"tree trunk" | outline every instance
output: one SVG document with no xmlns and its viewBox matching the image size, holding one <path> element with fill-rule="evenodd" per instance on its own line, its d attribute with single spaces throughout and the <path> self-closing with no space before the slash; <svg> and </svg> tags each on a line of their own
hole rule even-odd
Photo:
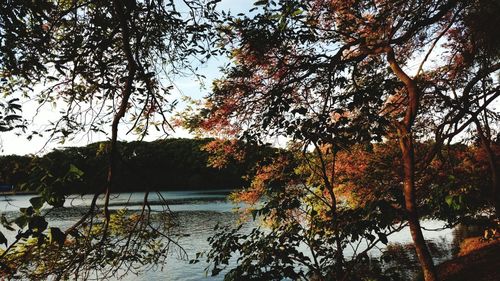
<svg viewBox="0 0 500 281">
<path fill-rule="evenodd" d="M 121 120 L 125 115 L 132 92 L 134 80 L 137 69 L 137 65 L 133 55 L 130 43 L 131 39 L 127 21 L 127 16 L 125 13 L 123 4 L 120 0 L 116 0 L 113 2 L 117 18 L 119 18 L 122 37 L 122 49 L 127 61 L 127 74 L 125 82 L 122 89 L 122 95 L 119 107 L 113 118 L 111 129 L 111 138 L 109 146 L 109 150 L 107 182 L 105 193 L 104 213 L 106 218 L 105 223 L 102 240 L 106 238 L 110 219 L 109 202 L 111 193 L 115 183 L 115 175 L 118 153 L 117 143 L 118 133 L 118 127 Z"/>
<path fill-rule="evenodd" d="M 399 130 L 400 136 L 400 146 L 402 153 L 402 157 L 404 168 L 404 173 L 403 190 L 405 201 L 405 208 L 409 225 L 412 238 L 423 273 L 425 281 L 434 281 L 438 280 L 434 264 L 429 250 L 426 244 L 420 225 L 415 195 L 415 182 L 414 175 L 415 175 L 413 138 L 411 134 L 403 129 Z"/>
<path fill-rule="evenodd" d="M 396 121 L 396 125 L 399 137 L 400 148 L 402 153 L 402 160 L 404 168 L 404 172 L 403 191 L 405 199 L 405 207 L 411 234 L 419 261 L 422 269 L 425 281 L 437 281 L 438 279 L 432 257 L 427 246 L 420 226 L 415 195 L 415 164 L 412 128 L 419 109 L 419 99 L 420 95 L 415 81 L 404 72 L 396 61 L 394 51 L 389 45 L 386 50 L 387 60 L 391 69 L 401 82 L 403 82 L 407 91 L 408 104 L 407 104 L 404 118 L 401 122 Z"/>
</svg>

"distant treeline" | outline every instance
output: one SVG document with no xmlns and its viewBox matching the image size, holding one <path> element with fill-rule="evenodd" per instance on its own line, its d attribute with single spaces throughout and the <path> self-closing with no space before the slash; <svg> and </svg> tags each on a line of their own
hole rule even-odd
<svg viewBox="0 0 500 281">
<path fill-rule="evenodd" d="M 207 165 L 209 158 L 209 153 L 202 148 L 213 139 L 166 139 L 152 142 L 121 142 L 116 181 L 116 191 L 169 190 L 196 189 L 236 188 L 245 184 L 243 177 L 245 172 L 260 158 L 266 153 L 270 153 L 272 149 L 263 147 L 250 149 L 244 161 L 229 161 L 223 168 L 214 168 Z M 15 191 L 38 191 L 48 189 L 58 194 L 83 193 L 92 193 L 103 189 L 106 180 L 108 164 L 107 147 L 106 142 L 100 142 L 81 147 L 70 147 L 53 151 L 43 156 L 22 156 L 12 155 L 0 157 L 0 183 L 15 185 Z"/>
</svg>

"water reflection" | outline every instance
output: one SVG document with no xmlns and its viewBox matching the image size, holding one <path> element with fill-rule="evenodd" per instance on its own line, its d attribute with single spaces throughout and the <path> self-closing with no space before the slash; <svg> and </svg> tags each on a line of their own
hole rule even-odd
<svg viewBox="0 0 500 281">
<path fill-rule="evenodd" d="M 420 265 L 418 261 L 413 243 L 399 243 L 391 243 L 385 248 L 383 253 L 380 257 L 380 266 L 384 272 L 384 275 L 393 280 L 411 280 L 418 279 L 420 272 Z M 440 240 L 428 240 L 427 245 L 436 264 L 449 259 L 452 257 L 452 248 L 449 242 L 444 236 Z"/>
<path fill-rule="evenodd" d="M 151 193 L 150 197 L 151 205 L 154 210 L 162 210 L 166 201 L 176 220 L 177 224 L 171 229 L 170 233 L 183 248 L 187 256 L 179 249 L 172 251 L 167 263 L 153 270 L 137 276 L 127 276 L 124 280 L 136 281 L 147 280 L 223 280 L 224 272 L 216 277 L 206 276 L 205 269 L 207 264 L 203 262 L 189 265 L 188 260 L 194 258 L 197 252 L 208 250 L 209 245 L 207 240 L 213 233 L 215 224 L 228 225 L 234 224 L 240 216 L 232 211 L 236 206 L 226 200 L 229 191 L 219 190 L 212 191 L 179 191 L 173 192 Z M 366 276 L 372 276 L 379 273 L 387 276 L 392 280 L 410 280 L 418 275 L 419 267 L 412 244 L 408 228 L 389 237 L 390 244 L 386 247 L 381 246 L 379 250 L 372 251 L 364 264 L 360 265 L 359 271 L 366 271 Z M 473 230 L 460 227 L 454 230 L 447 229 L 439 231 L 424 231 L 424 235 L 429 241 L 429 247 L 437 262 L 448 259 L 455 253 L 459 243 L 465 237 L 476 234 Z M 91 201 L 92 196 L 72 196 L 66 203 L 64 207 L 56 210 L 50 211 L 47 216 L 53 226 L 65 228 L 73 224 L 80 216 L 86 212 Z M 28 207 L 30 195 L 0 196 L 0 212 L 11 218 L 15 217 L 20 207 Z M 143 193 L 129 193 L 116 195 L 112 201 L 112 209 L 126 208 L 131 211 L 140 209 L 143 201 Z M 422 223 L 426 228 L 434 228 L 438 229 L 444 225 L 440 221 L 427 221 Z M 15 232 L 10 232 L 0 229 L 5 232 L 8 239 L 13 239 Z M 243 231 L 248 231 L 256 224 L 250 223 L 244 226 Z M 236 258 L 232 264 L 236 265 Z"/>
<path fill-rule="evenodd" d="M 166 264 L 156 267 L 155 270 L 144 273 L 138 276 L 131 275 L 121 280 L 132 280 L 136 281 L 147 280 L 223 280 L 223 275 L 215 277 L 206 277 L 205 268 L 207 264 L 203 262 L 195 264 L 188 264 L 189 259 L 195 258 L 196 253 L 208 249 L 209 245 L 207 239 L 213 234 L 213 230 L 216 224 L 227 225 L 235 223 L 240 216 L 232 211 L 236 206 L 226 200 L 229 190 L 215 190 L 211 191 L 185 191 L 150 193 L 150 202 L 152 209 L 158 211 L 163 210 L 166 201 L 177 223 L 169 231 L 170 236 L 181 245 L 183 249 L 173 247 Z M 45 208 L 47 219 L 53 227 L 67 228 L 80 218 L 88 209 L 93 196 L 73 196 L 66 201 L 64 207 L 56 209 Z M 0 199 L 0 212 L 10 220 L 19 215 L 19 208 L 25 208 L 30 206 L 29 200 L 33 195 L 2 195 Z M 125 208 L 131 212 L 139 210 L 142 206 L 144 193 L 127 193 L 115 195 L 110 208 L 115 210 Z M 15 239 L 16 231 L 7 231 L 0 226 L 0 231 L 4 232 L 9 242 Z"/>
</svg>

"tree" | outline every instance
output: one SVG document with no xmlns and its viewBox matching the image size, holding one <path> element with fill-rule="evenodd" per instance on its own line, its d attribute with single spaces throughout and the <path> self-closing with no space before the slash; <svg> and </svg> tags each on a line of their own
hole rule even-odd
<svg viewBox="0 0 500 281">
<path fill-rule="evenodd" d="M 399 230 L 406 225 L 401 222 L 401 212 L 396 211 L 399 201 L 388 195 L 384 198 L 367 198 L 366 204 L 354 205 L 348 204 L 336 189 L 337 207 L 333 209 L 332 199 L 323 182 L 321 159 L 315 157 L 315 153 L 308 153 L 306 160 L 303 155 L 303 151 L 289 150 L 276 151 L 276 155 L 260 162 L 251 177 L 253 180 L 246 190 L 235 192 L 232 199 L 249 204 L 253 207 L 243 213 L 263 220 L 264 226 L 247 231 L 242 231 L 238 228 L 232 229 L 218 229 L 217 234 L 209 240 L 213 248 L 207 254 L 212 274 L 218 274 L 227 264 L 234 252 L 238 252 L 238 266 L 226 273 L 226 280 L 275 280 L 285 278 L 304 280 L 356 280 L 364 278 L 382 278 L 381 269 L 376 262 L 369 262 L 367 253 L 379 243 L 388 243 L 387 236 Z M 328 170 L 335 166 L 335 178 L 332 184 L 339 185 L 343 181 L 339 175 L 344 172 L 349 164 L 340 159 L 328 164 Z M 353 249 L 349 254 L 344 254 L 345 249 Z M 349 170 L 356 170 L 356 166 L 350 166 Z"/>
<path fill-rule="evenodd" d="M 426 280 L 437 280 L 435 268 L 420 227 L 416 191 L 426 187 L 421 185 L 419 172 L 425 169 L 447 141 L 451 141 L 472 124 L 477 115 L 484 111 L 499 95 L 498 81 L 491 77 L 499 69 L 497 41 L 493 31 L 471 19 L 488 15 L 491 20 L 491 9 L 499 9 L 495 1 L 425 1 L 256 1 L 252 16 L 228 16 L 221 40 L 228 46 L 234 64 L 222 79 L 216 82 L 203 110 L 198 113 L 206 119 L 196 118 L 199 127 L 208 130 L 228 128 L 239 136 L 252 141 L 275 137 L 286 137 L 300 143 L 304 152 L 313 146 L 321 172 L 322 186 L 328 193 L 333 215 L 337 210 L 337 198 L 335 194 L 335 164 L 335 158 L 339 150 L 350 149 L 354 143 L 368 143 L 385 139 L 397 140 L 399 144 L 402 170 L 401 187 L 403 191 L 405 216 L 409 224 L 416 251 Z M 441 54 L 449 49 L 449 56 L 437 61 L 429 68 L 426 63 L 439 46 Z M 425 152 L 416 150 L 416 142 L 428 140 L 433 132 L 434 145 Z M 481 91 L 477 83 L 486 79 L 490 81 L 486 91 Z M 411 75 L 411 65 L 417 64 L 416 75 Z M 468 42 L 479 42 L 469 47 Z"/>
<path fill-rule="evenodd" d="M 133 228 L 123 232 L 112 232 L 113 217 L 108 207 L 111 193 L 116 190 L 116 170 L 119 155 L 117 145 L 119 124 L 126 118 L 132 122 L 131 127 L 144 136 L 152 125 L 167 131 L 169 126 L 165 115 L 171 105 L 167 98 L 171 87 L 166 82 L 171 74 L 179 72 L 179 68 L 191 68 L 191 60 L 208 55 L 206 46 L 212 36 L 210 27 L 207 23 L 213 18 L 216 1 L 184 1 L 180 4 L 189 16 L 183 16 L 175 1 L 59 1 L 42 0 L 38 1 L 3 1 L 0 5 L 0 64 L 1 88 L 7 95 L 18 93 L 36 98 L 40 104 L 55 103 L 62 105 L 61 117 L 48 131 L 50 137 L 63 141 L 79 132 L 103 132 L 103 126 L 111 122 L 110 142 L 100 151 L 108 157 L 107 183 L 94 196 L 89 210 L 72 226 L 65 230 L 48 228 L 41 209 L 44 202 L 58 207 L 64 199 L 64 195 L 54 194 L 59 200 L 52 200 L 43 196 L 33 199 L 31 208 L 22 213 L 18 225 L 20 233 L 1 255 L 2 271 L 12 275 L 18 272 L 33 273 L 33 278 L 42 278 L 53 275 L 59 278 L 70 273 L 86 275 L 100 263 L 112 267 L 103 274 L 111 274 L 127 260 L 122 254 L 131 251 L 139 252 L 141 243 L 148 246 L 163 235 L 161 229 L 149 220 L 148 193 L 145 194 L 143 209 L 138 217 L 130 218 Z M 34 254 L 52 259 L 51 253 L 54 249 L 50 245 L 33 253 L 32 239 L 38 239 L 38 243 L 50 242 L 47 231 L 59 237 L 73 236 L 73 245 L 86 246 L 86 251 L 77 255 L 78 247 L 65 248 L 68 257 L 79 257 L 70 261 L 62 259 L 46 267 L 37 262 L 26 264 L 26 257 Z M 161 248 L 151 248 L 154 254 L 129 264 L 144 262 L 158 262 L 164 253 Z M 104 192 L 103 217 L 98 216 L 97 197 Z M 68 171 L 68 177 L 81 176 L 80 170 L 73 165 Z M 105 261 L 96 259 L 104 248 L 110 252 Z M 23 255 L 12 254 L 17 246 L 27 248 Z M 55 185 L 61 179 L 53 179 L 39 184 Z M 40 265 L 45 267 L 42 276 L 36 270 Z M 95 231 L 91 228 L 102 223 Z M 8 228 L 13 222 L 5 222 Z M 58 240 L 62 246 L 64 239 Z"/>
</svg>

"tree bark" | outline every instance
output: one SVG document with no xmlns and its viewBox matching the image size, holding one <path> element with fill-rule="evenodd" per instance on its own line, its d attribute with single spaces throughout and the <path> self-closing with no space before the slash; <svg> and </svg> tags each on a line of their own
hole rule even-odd
<svg viewBox="0 0 500 281">
<path fill-rule="evenodd" d="M 405 208 L 412 238 L 413 240 L 419 262 L 421 266 L 425 281 L 438 281 L 437 275 L 430 251 L 427 246 L 421 228 L 417 208 L 417 202 L 415 194 L 415 156 L 413 141 L 412 129 L 419 107 L 419 92 L 415 81 L 408 76 L 401 68 L 395 59 L 394 51 L 391 47 L 387 47 L 386 51 L 388 63 L 394 73 L 404 84 L 407 91 L 408 103 L 403 121 L 396 121 L 396 125 L 398 133 L 400 147 L 402 154 L 402 160 L 404 169 L 403 190 L 405 201 Z"/>
<path fill-rule="evenodd" d="M 113 2 L 116 15 L 119 20 L 122 37 L 122 47 L 127 63 L 127 76 L 121 92 L 122 96 L 118 110 L 115 114 L 112 122 L 111 131 L 111 138 L 109 146 L 109 150 L 107 182 L 105 194 L 104 212 L 106 220 L 104 228 L 102 241 L 106 238 L 110 217 L 110 212 L 108 207 L 111 193 L 115 182 L 115 175 L 118 153 L 117 143 L 118 133 L 118 127 L 122 117 L 124 117 L 128 107 L 129 100 L 132 94 L 134 80 L 137 69 L 137 65 L 133 55 L 130 43 L 130 34 L 124 7 L 121 1 L 116 0 Z"/>
<path fill-rule="evenodd" d="M 412 238 L 423 273 L 425 281 L 434 281 L 438 280 L 432 257 L 426 244 L 425 239 L 421 230 L 417 208 L 415 192 L 415 165 L 413 139 L 412 134 L 403 128 L 398 130 L 400 137 L 399 141 L 401 150 L 404 169 L 403 191 L 405 200 L 405 208 L 409 225 Z"/>
</svg>

